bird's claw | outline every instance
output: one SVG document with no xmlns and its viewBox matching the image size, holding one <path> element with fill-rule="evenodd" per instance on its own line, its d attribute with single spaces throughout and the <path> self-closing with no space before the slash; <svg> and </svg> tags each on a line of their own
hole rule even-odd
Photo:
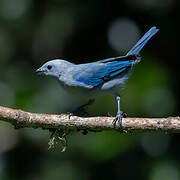
<svg viewBox="0 0 180 180">
<path fill-rule="evenodd" d="M 118 113 L 113 121 L 114 128 L 115 126 L 116 128 L 116 123 L 118 128 L 122 128 L 122 118 L 123 114 L 122 113 Z"/>
</svg>

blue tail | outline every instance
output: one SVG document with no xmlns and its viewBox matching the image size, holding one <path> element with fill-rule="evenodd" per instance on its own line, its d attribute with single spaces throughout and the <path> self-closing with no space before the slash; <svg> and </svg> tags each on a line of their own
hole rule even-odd
<svg viewBox="0 0 180 180">
<path fill-rule="evenodd" d="M 155 27 L 152 27 L 149 31 L 144 34 L 144 35 L 135 45 L 127 54 L 128 55 L 138 55 L 141 50 L 145 45 L 151 38 L 153 36 L 160 30 Z"/>
</svg>

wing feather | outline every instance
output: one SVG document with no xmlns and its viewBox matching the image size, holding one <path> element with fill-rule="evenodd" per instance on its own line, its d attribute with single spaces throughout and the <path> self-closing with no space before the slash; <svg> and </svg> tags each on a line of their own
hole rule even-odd
<svg viewBox="0 0 180 180">
<path fill-rule="evenodd" d="M 111 61 L 106 63 L 98 62 L 86 64 L 86 68 L 81 68 L 84 70 L 82 71 L 77 73 L 72 77 L 77 81 L 83 83 L 92 87 L 96 87 L 101 85 L 106 82 L 118 76 L 122 73 L 126 71 L 128 69 L 133 65 L 133 61 L 129 61 L 125 60 L 127 61 Z"/>
</svg>

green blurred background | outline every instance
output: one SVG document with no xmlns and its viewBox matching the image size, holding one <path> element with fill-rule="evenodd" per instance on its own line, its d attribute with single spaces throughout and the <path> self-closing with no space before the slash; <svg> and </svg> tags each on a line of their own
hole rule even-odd
<svg viewBox="0 0 180 180">
<path fill-rule="evenodd" d="M 130 116 L 145 117 L 158 117 L 177 116 L 180 105 L 179 101 L 180 97 L 179 74 L 179 42 L 179 20 L 180 4 L 178 0 L 125 0 L 119 1 L 91 0 L 0 0 L 0 105 L 15 108 L 19 108 L 26 111 L 45 113 L 58 113 L 68 111 L 68 107 L 76 105 L 77 100 L 70 97 L 63 91 L 55 80 L 50 78 L 36 76 L 32 73 L 48 60 L 58 58 L 65 59 L 75 63 L 85 63 L 115 56 L 124 55 L 149 28 L 155 25 L 161 29 L 156 36 L 146 45 L 141 54 L 143 57 L 141 63 L 137 65 L 125 89 L 121 93 L 122 110 Z M 113 132 L 89 133 L 85 136 L 78 132 L 71 134 L 68 139 L 68 147 L 66 153 L 61 153 L 59 147 L 48 152 L 49 131 L 39 129 L 24 129 L 16 130 L 10 125 L 0 121 L 0 179 L 6 180 L 15 179 L 37 179 L 50 180 L 54 179 L 73 180 L 121 179 L 148 180 L 180 180 L 180 153 L 179 135 L 157 134 L 153 133 L 121 134 Z M 101 115 L 109 113 L 115 116 L 116 110 L 116 101 L 110 96 L 100 96 L 89 110 L 92 115 Z"/>
</svg>

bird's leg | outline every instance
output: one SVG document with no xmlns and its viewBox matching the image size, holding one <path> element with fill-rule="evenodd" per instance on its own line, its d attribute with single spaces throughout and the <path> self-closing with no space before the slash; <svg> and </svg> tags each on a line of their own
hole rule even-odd
<svg viewBox="0 0 180 180">
<path fill-rule="evenodd" d="M 84 108 L 94 103 L 95 99 L 89 99 L 89 101 L 87 103 L 82 105 L 69 114 L 69 118 L 73 115 L 79 115 L 81 111 L 82 112 L 85 112 L 87 115 L 87 113 Z"/>
<path fill-rule="evenodd" d="M 115 96 L 117 101 L 118 109 L 117 114 L 113 122 L 114 126 L 115 128 L 116 126 L 116 122 L 118 126 L 118 127 L 122 127 L 122 112 L 120 110 L 120 98 L 119 94 Z"/>
</svg>

